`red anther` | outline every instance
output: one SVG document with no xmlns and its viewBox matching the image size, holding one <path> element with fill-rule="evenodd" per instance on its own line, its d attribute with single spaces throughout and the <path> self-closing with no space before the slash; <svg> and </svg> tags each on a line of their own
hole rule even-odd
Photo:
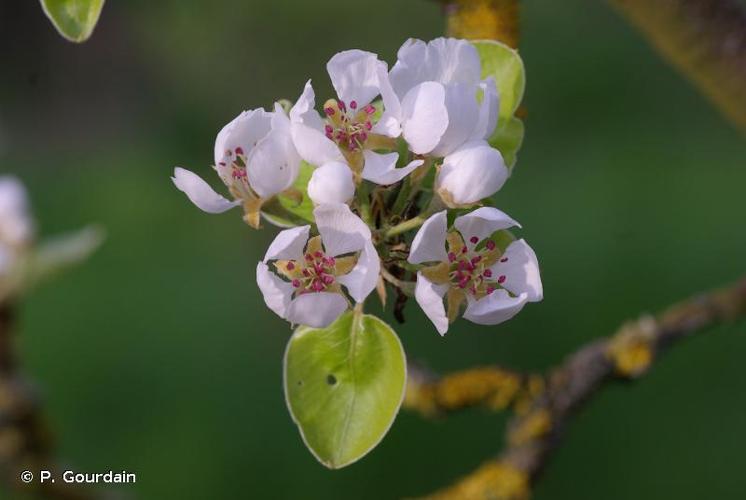
<svg viewBox="0 0 746 500">
<path fill-rule="evenodd" d="M 363 132 L 359 132 L 358 137 L 360 142 L 365 142 L 367 139 L 367 133 Z"/>
<path fill-rule="evenodd" d="M 343 100 L 338 100 L 338 106 L 343 112 L 346 111 L 346 106 Z"/>
<path fill-rule="evenodd" d="M 243 155 L 244 153 L 243 149 L 241 147 L 237 147 L 236 149 L 235 147 L 235 151 L 237 155 Z"/>
<path fill-rule="evenodd" d="M 375 107 L 371 104 L 369 104 L 363 108 L 366 113 L 370 115 L 374 114 L 375 112 Z"/>
<path fill-rule="evenodd" d="M 224 162 L 219 162 L 219 165 L 222 166 L 226 166 L 226 163 Z"/>
<path fill-rule="evenodd" d="M 463 289 L 464 288 L 465 288 L 468 283 L 468 278 L 465 278 L 458 283 L 458 287 Z"/>
<path fill-rule="evenodd" d="M 487 249 L 490 250 L 494 250 L 496 246 L 495 242 L 492 240 L 488 240 L 486 244 Z"/>
<path fill-rule="evenodd" d="M 455 262 L 456 258 L 456 254 L 452 252 L 449 252 L 448 255 L 449 262 Z"/>
<path fill-rule="evenodd" d="M 329 275 L 324 275 L 323 278 L 323 282 L 327 285 L 331 285 L 333 282 L 334 284 L 335 279 L 333 276 Z"/>
<path fill-rule="evenodd" d="M 479 254 L 471 259 L 471 263 L 474 264 L 475 264 L 479 263 L 482 259 L 482 258 Z"/>
<path fill-rule="evenodd" d="M 332 116 L 335 114 L 335 110 L 331 107 L 327 107 L 323 109 L 325 110 L 324 111 L 327 116 Z"/>
<path fill-rule="evenodd" d="M 336 261 L 334 257 L 329 257 L 327 258 L 326 259 L 326 264 L 329 266 L 334 266 Z"/>
<path fill-rule="evenodd" d="M 364 125 L 367 130 L 370 131 L 372 128 L 372 123 L 370 121 L 366 121 Z"/>
<path fill-rule="evenodd" d="M 292 286 L 295 288 L 299 288 L 301 284 L 300 280 L 298 279 L 293 279 L 292 282 Z"/>
<path fill-rule="evenodd" d="M 307 269 L 303 269 L 302 273 L 304 277 L 309 277 L 310 275 L 310 271 Z"/>
<path fill-rule="evenodd" d="M 467 253 L 468 250 L 466 246 L 464 246 L 463 248 L 462 246 L 461 253 L 463 254 Z"/>
<path fill-rule="evenodd" d="M 483 272 L 483 276 L 487 278 L 493 277 L 492 276 L 493 272 L 489 269 L 487 269 Z"/>
<path fill-rule="evenodd" d="M 313 260 L 313 256 L 309 253 L 307 253 L 306 255 L 305 253 L 305 258 L 307 261 L 311 261 Z"/>
<path fill-rule="evenodd" d="M 353 99 L 350 103 L 350 108 L 354 110 L 357 109 L 357 102 L 354 100 Z"/>
<path fill-rule="evenodd" d="M 465 271 L 467 268 L 467 262 L 462 260 L 458 262 L 457 269 L 460 271 Z"/>
<path fill-rule="evenodd" d="M 508 261 L 508 257 L 502 257 L 504 258 L 500 259 L 500 262 L 503 263 Z"/>
<path fill-rule="evenodd" d="M 497 281 L 501 284 L 505 282 L 506 280 L 506 276 L 504 275 L 500 275 Z"/>
<path fill-rule="evenodd" d="M 486 293 L 489 294 L 493 293 L 495 290 L 495 288 L 491 286 L 488 286 L 486 290 Z"/>
<path fill-rule="evenodd" d="M 325 131 L 327 134 L 331 134 L 333 132 L 333 128 L 332 126 L 327 124 L 326 126 L 325 124 Z"/>
<path fill-rule="evenodd" d="M 472 236 L 469 241 L 473 244 L 477 244 L 479 242 L 479 238 L 476 236 Z"/>
<path fill-rule="evenodd" d="M 318 258 L 322 258 L 323 257 L 323 253 L 322 252 L 317 250 L 317 251 L 314 252 L 314 257 Z"/>
<path fill-rule="evenodd" d="M 316 280 L 315 278 L 312 284 L 312 289 L 317 292 L 324 290 L 324 285 L 321 280 L 317 278 Z"/>
<path fill-rule="evenodd" d="M 291 271 L 295 269 L 295 264 L 292 262 L 288 262 L 286 266 L 287 269 Z"/>
</svg>

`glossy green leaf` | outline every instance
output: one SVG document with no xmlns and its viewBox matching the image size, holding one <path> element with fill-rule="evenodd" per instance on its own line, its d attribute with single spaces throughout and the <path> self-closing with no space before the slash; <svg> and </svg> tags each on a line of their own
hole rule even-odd
<svg viewBox="0 0 746 500">
<path fill-rule="evenodd" d="M 63 37 L 71 41 L 80 43 L 88 39 L 91 35 L 98 21 L 105 0 L 41 0 L 42 7 L 45 13 L 58 31 Z"/>
<path fill-rule="evenodd" d="M 286 399 L 292 418 L 298 426 L 305 443 L 314 456 L 323 464 L 332 469 L 341 468 L 358 460 L 374 448 L 388 431 L 401 405 L 406 383 L 406 362 L 402 346 L 394 331 L 385 323 L 374 316 L 347 312 L 326 329 L 298 328 L 290 339 L 285 355 L 284 378 Z"/>
<path fill-rule="evenodd" d="M 473 43 L 479 54 L 482 66 L 482 78 L 494 77 L 500 96 L 499 122 L 507 121 L 512 118 L 522 99 L 525 88 L 525 71 L 523 62 L 517 51 L 502 43 L 494 41 L 475 41 Z"/>
<path fill-rule="evenodd" d="M 524 124 L 519 118 L 513 117 L 510 120 L 500 123 L 489 140 L 490 145 L 499 150 L 503 156 L 507 166 L 512 168 L 515 164 L 517 159 L 517 154 L 520 149 L 523 142 L 524 134 Z"/>
</svg>

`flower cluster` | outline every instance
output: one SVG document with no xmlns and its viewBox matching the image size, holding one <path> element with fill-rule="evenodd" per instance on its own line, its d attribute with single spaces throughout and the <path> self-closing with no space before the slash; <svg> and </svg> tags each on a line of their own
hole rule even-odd
<svg viewBox="0 0 746 500">
<path fill-rule="evenodd" d="M 314 88 L 309 80 L 293 105 L 276 104 L 271 112 L 260 109 L 243 112 L 220 131 L 215 142 L 214 167 L 232 198 L 217 194 L 204 180 L 187 170 L 176 167 L 172 181 L 202 210 L 217 214 L 241 205 L 246 223 L 258 229 L 262 216 L 271 223 L 289 227 L 279 233 L 257 267 L 257 281 L 270 310 L 292 323 L 325 328 L 353 304 L 362 304 L 374 289 L 385 302 L 387 285 L 401 297 L 412 295 L 442 335 L 459 315 L 475 323 L 493 325 L 513 317 L 526 303 L 543 299 L 536 255 L 524 240 L 514 240 L 507 230 L 520 225 L 501 211 L 486 205 L 511 175 L 501 152 L 489 143 L 499 123 L 500 96 L 494 75 L 484 77 L 481 57 L 474 45 L 464 40 L 441 38 L 428 42 L 409 40 L 398 50 L 398 59 L 391 69 L 375 54 L 357 49 L 334 55 L 326 66 L 336 94 L 317 109 Z"/>
</svg>

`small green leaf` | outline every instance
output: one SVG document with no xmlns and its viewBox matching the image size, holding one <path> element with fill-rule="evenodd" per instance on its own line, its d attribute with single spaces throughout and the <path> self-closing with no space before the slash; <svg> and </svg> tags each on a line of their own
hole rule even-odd
<svg viewBox="0 0 746 500">
<path fill-rule="evenodd" d="M 510 120 L 500 123 L 489 140 L 489 144 L 500 151 L 504 159 L 507 166 L 511 168 L 515 165 L 517 158 L 517 154 L 521 147 L 524 136 L 524 124 L 519 118 L 513 117 Z"/>
<path fill-rule="evenodd" d="M 499 122 L 506 121 L 512 117 L 522 100 L 525 87 L 525 71 L 523 62 L 517 51 L 499 42 L 486 40 L 473 42 L 480 56 L 482 67 L 482 78 L 493 76 L 499 91 L 500 99 Z"/>
<path fill-rule="evenodd" d="M 47 16 L 61 35 L 70 41 L 80 43 L 88 39 L 91 35 L 97 23 L 104 4 L 105 0 L 41 0 L 42 8 Z"/>
<path fill-rule="evenodd" d="M 281 207 L 286 211 L 306 222 L 314 222 L 313 211 L 314 207 L 307 191 L 307 187 L 314 169 L 313 166 L 303 161 L 301 165 L 299 174 L 293 186 L 302 197 L 302 201 L 284 194 L 280 194 L 277 198 Z M 264 212 L 267 216 L 276 218 L 278 217 L 282 218 L 282 214 L 272 212 L 269 206 Z"/>
<path fill-rule="evenodd" d="M 403 348 L 394 331 L 385 323 L 374 316 L 348 312 L 326 329 L 298 328 L 290 339 L 285 355 L 284 378 L 286 400 L 292 417 L 299 428 L 304 442 L 315 457 L 324 465 L 332 469 L 341 468 L 360 459 L 377 445 L 390 428 L 402 402 L 406 383 L 406 363 Z"/>
</svg>

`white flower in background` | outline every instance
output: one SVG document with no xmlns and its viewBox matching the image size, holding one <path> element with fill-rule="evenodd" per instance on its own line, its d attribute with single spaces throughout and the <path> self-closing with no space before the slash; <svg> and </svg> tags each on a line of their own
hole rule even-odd
<svg viewBox="0 0 746 500">
<path fill-rule="evenodd" d="M 199 208 L 209 213 L 222 213 L 236 206 L 244 205 L 245 219 L 252 227 L 258 227 L 261 207 L 264 202 L 276 195 L 291 188 L 299 173 L 301 159 L 294 147 L 290 133 L 290 120 L 280 105 L 276 104 L 273 113 L 260 109 L 243 112 L 220 131 L 216 139 L 214 155 L 215 169 L 234 199 L 229 200 L 215 192 L 204 180 L 190 171 L 176 167 L 172 181 Z"/>
<path fill-rule="evenodd" d="M 0 280 L 9 275 L 13 270 L 15 262 L 21 253 L 28 248 L 34 236 L 34 225 L 30 215 L 27 194 L 25 188 L 15 177 L 7 176 L 0 176 Z M 0 282 L 0 296 L 3 286 Z"/>
<path fill-rule="evenodd" d="M 520 225 L 500 210 L 489 207 L 483 207 L 456 218 L 454 222 L 454 230 L 448 232 L 446 210 L 431 216 L 423 225 L 413 240 L 408 261 L 413 264 L 433 263 L 418 272 L 415 293 L 416 300 L 442 336 L 446 333 L 449 323 L 456 319 L 464 302 L 466 306 L 463 317 L 475 323 L 485 325 L 495 325 L 510 319 L 520 311 L 527 302 L 542 301 L 543 292 L 536 255 L 524 240 L 513 241 L 502 254 L 490 237 L 497 231 Z M 447 311 L 444 303 L 445 297 L 448 304 Z"/>
<path fill-rule="evenodd" d="M 338 98 L 327 100 L 323 107 L 324 119 L 315 110 L 315 95 L 310 81 L 306 83 L 304 90 L 290 114 L 293 139 L 299 154 L 310 164 L 319 167 L 331 162 L 347 164 L 354 174 L 354 182 L 363 179 L 382 185 L 395 184 L 422 164 L 423 160 L 415 160 L 401 168 L 396 168 L 398 153 L 380 154 L 374 151 L 383 147 L 394 149 L 395 143 L 391 140 L 399 135 L 396 131 L 392 134 L 385 127 L 379 127 L 375 120 L 376 110 L 372 103 L 373 99 L 381 93 L 381 88 L 388 85 L 387 66 L 375 54 L 359 50 L 350 50 L 335 54 L 327 64 L 327 69 Z M 339 199 L 343 196 L 330 191 L 340 187 L 345 194 L 350 190 L 349 181 L 347 186 L 328 186 L 329 193 L 322 194 L 323 198 Z M 311 195 L 315 203 L 324 203 L 321 199 L 317 200 Z"/>
<path fill-rule="evenodd" d="M 355 302 L 362 303 L 376 286 L 380 270 L 380 260 L 371 240 L 371 230 L 343 203 L 316 206 L 314 216 L 320 235 L 309 239 L 310 225 L 281 231 L 269 247 L 263 260 L 257 267 L 257 282 L 268 307 L 281 317 L 293 323 L 320 328 L 328 326 L 350 306 L 345 291 Z"/>
</svg>

